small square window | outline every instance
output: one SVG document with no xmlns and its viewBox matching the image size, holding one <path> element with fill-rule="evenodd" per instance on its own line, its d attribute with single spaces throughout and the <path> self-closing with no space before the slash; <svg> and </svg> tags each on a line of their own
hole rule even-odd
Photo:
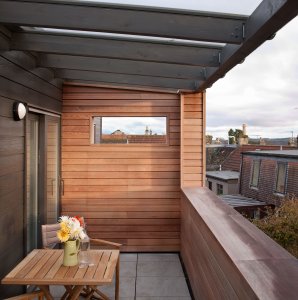
<svg viewBox="0 0 298 300">
<path fill-rule="evenodd" d="M 210 181 L 208 181 L 208 187 L 212 192 L 212 182 Z"/>
<path fill-rule="evenodd" d="M 223 195 L 223 185 L 221 184 L 217 184 L 217 195 Z"/>
<path fill-rule="evenodd" d="M 253 163 L 251 177 L 250 186 L 256 188 L 258 187 L 259 180 L 260 168 L 261 161 L 259 160 L 253 160 Z"/>
<path fill-rule="evenodd" d="M 288 164 L 279 162 L 278 164 L 277 162 L 276 177 L 275 191 L 276 193 L 285 194 L 286 192 L 286 188 L 287 170 L 287 165 Z"/>
</svg>

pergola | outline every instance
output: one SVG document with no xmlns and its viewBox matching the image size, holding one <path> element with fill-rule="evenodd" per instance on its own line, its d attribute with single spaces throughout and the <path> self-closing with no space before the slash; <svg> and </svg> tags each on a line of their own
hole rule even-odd
<svg viewBox="0 0 298 300">
<path fill-rule="evenodd" d="M 30 52 L 36 60 L 37 72 L 45 73 L 54 79 L 62 79 L 68 82 L 76 82 L 96 84 L 100 86 L 115 86 L 153 90 L 192 92 L 200 92 L 209 87 L 236 65 L 240 63 L 253 51 L 266 40 L 272 38 L 277 31 L 298 14 L 298 4 L 297 0 L 264 0 L 250 16 L 173 9 L 67 0 L 62 1 L 32 0 L 10 0 L 0 2 L 0 50 L 9 50 L 6 57 L 19 55 L 13 50 Z"/>
</svg>

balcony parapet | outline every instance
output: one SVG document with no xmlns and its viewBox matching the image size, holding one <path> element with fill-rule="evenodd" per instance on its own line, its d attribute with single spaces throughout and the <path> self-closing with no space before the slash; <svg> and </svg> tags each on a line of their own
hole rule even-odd
<svg viewBox="0 0 298 300">
<path fill-rule="evenodd" d="M 197 187 L 182 188 L 181 211 L 181 253 L 192 287 L 195 299 L 273 299 L 297 299 L 298 291 L 298 260 L 280 246 L 236 211 L 230 207 L 217 196 L 207 188 Z"/>
</svg>

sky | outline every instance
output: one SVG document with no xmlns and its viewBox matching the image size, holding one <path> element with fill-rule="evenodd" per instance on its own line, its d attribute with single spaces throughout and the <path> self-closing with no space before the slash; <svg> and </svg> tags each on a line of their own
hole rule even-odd
<svg viewBox="0 0 298 300">
<path fill-rule="evenodd" d="M 227 131 L 231 128 L 241 128 L 243 123 L 247 123 L 247 132 L 250 137 L 255 138 L 263 137 L 264 138 L 289 137 L 298 135 L 298 61 L 297 57 L 298 53 L 298 18 L 296 17 L 276 34 L 273 40 L 267 41 L 248 57 L 246 59 L 244 63 L 235 67 L 222 79 L 216 82 L 207 92 L 206 98 L 207 104 L 207 133 L 217 137 L 227 138 Z"/>
<path fill-rule="evenodd" d="M 153 134 L 166 134 L 166 130 L 167 126 L 166 117 L 103 117 L 102 132 L 105 134 L 110 134 L 119 129 L 123 132 L 127 134 L 144 134 L 147 126 L 150 131 L 151 129 Z"/>
<path fill-rule="evenodd" d="M 217 137 L 227 138 L 227 133 L 230 128 L 241 128 L 243 123 L 247 124 L 247 132 L 250 137 L 255 138 L 264 137 L 262 138 L 289 137 L 298 135 L 298 58 L 298 16 L 276 34 L 274 39 L 266 42 L 245 59 L 243 64 L 236 66 L 226 74 L 224 78 L 217 81 L 211 88 L 207 89 L 207 133 Z M 176 8 L 250 15 L 262 0 L 231 0 L 227 1 L 217 0 L 134 0 L 118 0 L 102 1 L 94 0 L 94 2 L 105 2 Z"/>
</svg>

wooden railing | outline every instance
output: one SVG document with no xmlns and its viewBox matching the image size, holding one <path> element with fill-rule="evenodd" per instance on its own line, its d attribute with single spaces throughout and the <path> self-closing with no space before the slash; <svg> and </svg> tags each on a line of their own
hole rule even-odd
<svg viewBox="0 0 298 300">
<path fill-rule="evenodd" d="M 298 260 L 291 255 L 224 202 L 207 188 L 182 188 L 181 213 L 181 255 L 187 271 L 195 299 L 266 299 L 270 300 L 279 299 L 289 300 L 298 298 Z"/>
</svg>

